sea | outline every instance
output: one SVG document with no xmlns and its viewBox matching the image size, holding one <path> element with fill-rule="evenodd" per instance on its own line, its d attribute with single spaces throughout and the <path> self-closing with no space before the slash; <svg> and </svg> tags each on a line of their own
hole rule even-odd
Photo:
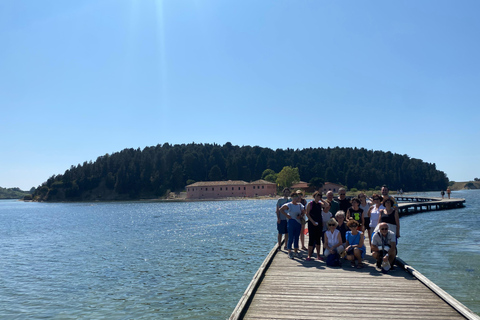
<svg viewBox="0 0 480 320">
<path fill-rule="evenodd" d="M 276 243 L 275 199 L 258 200 L 183 202 L 152 202 L 39 203 L 10 200 L 0 200 L 0 319 L 227 319 L 235 307 L 259 267 Z M 399 241 L 399 256 L 473 311 L 480 315 L 480 190 L 453 191 L 452 197 L 467 199 L 465 208 L 421 213 L 401 218 L 401 237 Z M 417 194 L 428 196 L 439 196 L 439 192 Z"/>
</svg>

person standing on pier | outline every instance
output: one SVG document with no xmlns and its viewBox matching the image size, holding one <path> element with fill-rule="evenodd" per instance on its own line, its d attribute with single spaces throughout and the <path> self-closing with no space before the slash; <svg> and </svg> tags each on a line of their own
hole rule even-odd
<svg viewBox="0 0 480 320">
<path fill-rule="evenodd" d="M 325 233 L 328 229 L 328 222 L 332 217 L 330 202 L 327 200 L 323 202 L 322 219 L 323 223 L 321 239 L 322 239 L 323 247 L 323 252 L 325 251 L 325 247 L 324 236 Z"/>
<path fill-rule="evenodd" d="M 305 233 L 304 233 L 306 222 L 305 217 L 303 217 L 300 219 L 301 223 L 300 242 L 302 246 L 301 249 L 306 251 L 307 249 L 305 246 Z M 299 195 L 300 199 L 300 203 L 306 208 L 307 202 L 305 198 L 302 190 L 298 190 L 295 192 Z"/>
<path fill-rule="evenodd" d="M 341 210 L 345 213 L 351 206 L 350 200 L 346 199 L 346 189 L 344 188 L 340 188 L 339 191 L 339 195 L 336 201 L 339 203 L 339 210 Z"/>
<path fill-rule="evenodd" d="M 285 204 L 291 201 L 289 197 L 290 193 L 290 189 L 288 188 L 284 188 L 283 191 L 283 197 L 278 199 L 277 201 L 276 208 L 277 222 L 278 240 L 278 250 L 281 250 L 282 235 L 284 235 L 285 241 L 285 245 L 284 249 L 287 250 L 288 236 L 287 223 L 287 219 L 284 215 L 280 213 L 279 209 Z"/>
<path fill-rule="evenodd" d="M 365 194 L 366 193 L 361 193 L 357 196 L 360 200 L 360 206 L 363 210 L 364 225 L 363 226 L 364 235 L 368 233 L 368 239 L 371 239 L 370 226 L 370 218 L 369 211 L 371 204 L 371 203 L 367 198 Z"/>
<path fill-rule="evenodd" d="M 368 216 L 370 216 L 370 223 L 369 227 L 372 232 L 374 231 L 378 223 L 381 210 L 385 209 L 385 207 L 380 203 L 383 199 L 380 195 L 376 194 L 372 195 L 373 204 L 370 208 L 368 212 Z"/>
<path fill-rule="evenodd" d="M 322 233 L 323 226 L 322 213 L 322 196 L 321 192 L 317 191 L 313 195 L 313 200 L 308 204 L 306 213 L 308 220 L 309 243 L 308 244 L 308 254 L 307 261 L 311 259 L 314 247 L 315 246 L 317 253 L 317 260 L 320 260 L 321 253 L 320 252 L 320 248 Z"/>
<path fill-rule="evenodd" d="M 387 223 L 382 222 L 379 226 L 379 232 L 375 233 L 372 240 L 371 247 L 373 252 L 373 256 L 377 261 L 376 265 L 379 269 L 383 262 L 388 262 L 392 267 L 396 257 L 396 238 L 393 232 L 389 230 Z"/>
<path fill-rule="evenodd" d="M 447 194 L 449 200 L 451 195 L 451 190 L 449 186 L 447 189 Z"/>
<path fill-rule="evenodd" d="M 288 220 L 287 225 L 289 237 L 287 246 L 289 258 L 293 259 L 294 257 L 298 257 L 299 244 L 299 240 L 301 227 L 301 219 L 305 213 L 304 206 L 300 202 L 300 196 L 296 192 L 291 194 L 292 201 L 283 205 L 279 210 Z M 292 244 L 294 248 L 294 255 L 292 255 Z"/>
<path fill-rule="evenodd" d="M 400 238 L 400 225 L 398 209 L 393 207 L 393 202 L 391 198 L 386 198 L 382 203 L 385 208 L 380 211 L 379 221 L 379 225 L 381 223 L 387 223 L 388 226 L 390 231 L 391 231 L 395 234 L 396 238 Z M 377 229 L 379 228 L 377 225 Z M 377 232 L 378 230 L 374 231 Z"/>
<path fill-rule="evenodd" d="M 396 200 L 393 196 L 389 196 L 389 190 L 387 186 L 385 185 L 383 185 L 381 191 L 383 199 L 384 200 L 388 198 L 392 199 L 394 203 L 393 207 L 394 207 L 398 208 L 398 204 Z"/>
<path fill-rule="evenodd" d="M 340 233 L 342 241 L 342 245 L 345 246 L 346 240 L 346 233 L 348 230 L 347 223 L 346 225 L 345 218 L 345 213 L 343 210 L 339 210 L 335 215 L 335 220 L 336 220 L 338 224 L 336 228 L 340 231 Z"/>
<path fill-rule="evenodd" d="M 338 202 L 334 200 L 334 195 L 332 191 L 328 191 L 326 195 L 328 201 L 330 205 L 330 209 L 328 210 L 333 214 L 331 215 L 335 215 L 338 210 L 340 210 L 340 207 Z"/>
<path fill-rule="evenodd" d="M 364 211 L 361 207 L 360 209 L 361 200 L 357 198 L 353 198 L 351 201 L 351 205 L 352 205 L 347 211 L 346 217 L 346 221 L 349 221 L 351 217 L 352 218 L 356 221 L 359 226 L 359 230 L 363 232 L 362 228 L 364 224 Z"/>
</svg>

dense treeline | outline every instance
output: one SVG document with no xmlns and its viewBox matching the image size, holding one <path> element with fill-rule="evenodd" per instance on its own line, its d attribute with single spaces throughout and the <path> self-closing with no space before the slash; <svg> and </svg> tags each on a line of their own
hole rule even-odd
<svg viewBox="0 0 480 320">
<path fill-rule="evenodd" d="M 236 180 L 250 181 L 260 179 L 264 170 L 270 169 L 278 173 L 285 166 L 298 167 L 301 180 L 309 182 L 313 178 L 320 178 L 325 181 L 343 184 L 349 188 L 364 190 L 377 187 L 387 183 L 392 190 L 398 189 L 419 191 L 445 189 L 448 185 L 448 180 L 444 172 L 437 170 L 434 164 L 425 163 L 421 160 L 387 152 L 353 148 L 312 148 L 299 150 L 287 149 L 272 150 L 268 148 L 245 146 L 240 147 L 227 143 L 223 146 L 215 144 L 191 144 L 177 145 L 164 144 L 142 149 L 125 149 L 119 152 L 98 157 L 96 161 L 85 162 L 66 170 L 64 174 L 53 176 L 37 189 L 33 196 L 40 200 L 53 200 L 118 199 L 164 196 L 168 191 L 182 191 L 186 185 L 197 181 Z"/>
</svg>

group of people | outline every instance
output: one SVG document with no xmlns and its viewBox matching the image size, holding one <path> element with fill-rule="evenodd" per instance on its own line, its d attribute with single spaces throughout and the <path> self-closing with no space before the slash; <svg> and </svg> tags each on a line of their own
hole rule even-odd
<svg viewBox="0 0 480 320">
<path fill-rule="evenodd" d="M 313 200 L 307 203 L 301 190 L 293 192 L 288 188 L 283 189 L 283 197 L 278 199 L 276 208 L 278 237 L 278 250 L 281 250 L 282 237 L 286 238 L 284 250 L 288 250 L 288 256 L 292 259 L 299 257 L 300 241 L 302 250 L 309 251 L 306 260 L 311 260 L 315 249 L 317 260 L 326 260 L 328 265 L 339 265 L 340 257 L 345 257 L 350 262 L 352 267 L 363 268 L 363 260 L 366 254 L 365 241 L 365 234 L 370 241 L 372 255 L 377 261 L 377 266 L 386 272 L 395 260 L 397 239 L 400 235 L 400 226 L 397 201 L 389 195 L 388 187 L 384 185 L 381 191 L 381 195 L 374 193 L 370 199 L 363 193 L 349 200 L 346 196 L 346 191 L 343 187 L 338 190 L 338 197 L 334 199 L 333 191 L 328 191 L 324 200 L 320 191 L 316 191 L 313 195 Z M 304 233 L 305 226 L 309 227 L 308 250 L 305 246 Z M 319 249 L 323 246 L 323 252 Z M 386 270 L 381 266 L 387 266 Z"/>
</svg>

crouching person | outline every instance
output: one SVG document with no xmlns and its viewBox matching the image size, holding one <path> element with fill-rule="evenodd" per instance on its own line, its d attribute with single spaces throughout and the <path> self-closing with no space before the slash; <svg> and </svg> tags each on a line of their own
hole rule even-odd
<svg viewBox="0 0 480 320">
<path fill-rule="evenodd" d="M 324 254 L 327 259 L 327 265 L 336 266 L 340 266 L 340 255 L 344 250 L 342 239 L 340 232 L 337 228 L 338 222 L 332 217 L 327 224 L 328 228 L 324 235 L 324 241 L 325 247 Z"/>
<path fill-rule="evenodd" d="M 358 230 L 359 224 L 357 221 L 352 218 L 348 221 L 347 226 L 351 229 L 346 234 L 346 258 L 351 262 L 351 266 L 355 268 L 355 260 L 359 261 L 358 262 L 357 268 L 363 268 L 362 258 L 364 258 L 366 249 L 364 243 L 364 236 L 362 232 Z"/>
<path fill-rule="evenodd" d="M 393 266 L 396 256 L 396 238 L 394 233 L 388 229 L 388 223 L 381 223 L 379 226 L 379 232 L 375 233 L 372 239 L 371 247 L 373 252 L 372 256 L 376 259 L 378 268 L 381 268 L 383 262 L 386 264 L 388 261 L 388 265 Z M 388 271 L 388 266 L 384 271 Z"/>
</svg>

